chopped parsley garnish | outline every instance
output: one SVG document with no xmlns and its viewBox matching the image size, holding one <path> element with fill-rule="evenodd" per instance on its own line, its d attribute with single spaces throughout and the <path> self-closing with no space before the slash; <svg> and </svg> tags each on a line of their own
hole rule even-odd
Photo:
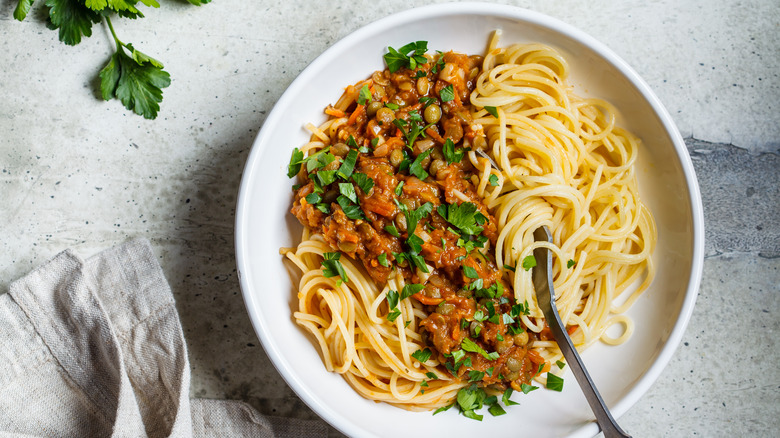
<svg viewBox="0 0 780 438">
<path fill-rule="evenodd" d="M 459 229 L 464 233 L 471 235 L 476 235 L 482 232 L 483 228 L 479 226 L 478 221 L 484 223 L 485 217 L 478 210 L 475 204 L 468 202 L 464 202 L 459 205 L 455 204 L 450 204 L 446 207 L 444 203 L 438 207 L 437 212 L 451 224 Z"/>
<path fill-rule="evenodd" d="M 563 369 L 565 367 L 565 363 L 560 360 L 557 360 L 556 363 L 559 369 Z"/>
<path fill-rule="evenodd" d="M 454 100 L 455 95 L 454 92 L 453 85 L 449 84 L 441 90 L 439 94 L 442 102 L 448 102 Z"/>
<path fill-rule="evenodd" d="M 414 210 L 409 210 L 406 206 L 402 204 L 398 204 L 399 207 L 404 214 L 407 222 L 407 232 L 410 237 L 416 229 L 417 223 L 422 219 L 429 215 L 433 209 L 433 204 L 430 202 L 426 202 L 426 203 Z"/>
<path fill-rule="evenodd" d="M 420 154 L 417 157 L 411 165 L 409 169 L 410 173 L 418 178 L 418 179 L 423 180 L 429 176 L 428 172 L 422 167 L 422 162 L 426 157 L 432 153 L 433 147 Z"/>
<path fill-rule="evenodd" d="M 391 309 L 396 308 L 399 302 L 399 295 L 397 291 L 393 290 L 389 290 L 387 294 L 386 293 L 386 298 L 388 302 L 388 307 Z"/>
<path fill-rule="evenodd" d="M 567 268 L 569 268 L 573 267 L 576 263 L 573 259 L 571 259 L 567 261 Z"/>
<path fill-rule="evenodd" d="M 370 91 L 368 85 L 363 85 L 359 93 L 358 99 L 357 100 L 358 104 L 363 105 L 364 105 L 372 100 L 372 96 Z"/>
<path fill-rule="evenodd" d="M 396 104 L 391 102 L 384 103 L 386 107 L 394 111 L 398 110 L 400 107 L 400 106 Z"/>
<path fill-rule="evenodd" d="M 488 353 L 481 347 L 472 340 L 468 338 L 464 338 L 461 344 L 461 348 L 466 351 L 476 353 L 482 355 L 484 358 L 492 361 L 498 359 L 499 353 L 496 352 Z"/>
<path fill-rule="evenodd" d="M 447 138 L 442 148 L 442 152 L 448 164 L 459 163 L 463 158 L 465 154 L 465 149 L 461 148 L 456 148 L 454 144 L 451 139 Z"/>
<path fill-rule="evenodd" d="M 522 267 L 527 271 L 536 266 L 537 266 L 537 262 L 534 256 L 532 255 L 528 255 L 530 256 L 525 257 L 522 262 Z"/>
<path fill-rule="evenodd" d="M 300 170 L 302 162 L 304 161 L 304 153 L 297 148 L 294 148 L 288 165 L 288 169 L 287 174 L 288 178 L 291 178 L 298 174 Z"/>
<path fill-rule="evenodd" d="M 408 283 L 403 286 L 400 298 L 402 300 L 407 298 L 423 290 L 424 286 L 421 284 L 414 284 Z"/>
<path fill-rule="evenodd" d="M 415 254 L 419 254 L 421 252 L 424 242 L 421 237 L 416 234 L 410 234 L 406 241 L 410 248 L 410 251 Z"/>
<path fill-rule="evenodd" d="M 383 253 L 381 254 L 379 254 L 379 256 L 377 258 L 379 264 L 384 267 L 389 267 L 390 265 L 387 259 L 387 255 Z"/>
<path fill-rule="evenodd" d="M 493 174 L 491 174 L 488 179 L 491 186 L 498 186 L 499 184 L 498 178 L 497 175 Z"/>
<path fill-rule="evenodd" d="M 475 279 L 479 278 L 479 276 L 477 272 L 473 267 L 464 265 L 462 268 L 463 272 L 466 277 L 471 279 Z"/>
<path fill-rule="evenodd" d="M 395 226 L 391 224 L 384 227 L 385 231 L 386 231 L 395 237 L 400 237 L 400 234 Z"/>
<path fill-rule="evenodd" d="M 432 354 L 431 350 L 427 348 L 422 349 L 424 350 L 418 350 L 410 355 L 421 363 L 426 363 L 424 362 L 428 361 Z"/>
<path fill-rule="evenodd" d="M 331 148 L 327 147 L 311 155 L 305 159 L 307 172 L 311 172 L 317 169 L 323 168 L 335 160 L 335 156 L 327 151 Z"/>
<path fill-rule="evenodd" d="M 347 217 L 351 219 L 366 219 L 360 207 L 356 205 L 346 196 L 340 195 L 337 199 L 338 204 L 339 204 Z M 353 189 L 354 193 L 354 186 Z"/>
<path fill-rule="evenodd" d="M 547 377 L 547 382 L 546 387 L 551 390 L 561 392 L 563 388 L 564 379 L 554 374 L 548 372 Z"/>
<path fill-rule="evenodd" d="M 463 388 L 458 392 L 456 399 L 459 407 L 464 416 L 480 421 L 482 420 L 483 416 L 474 412 L 481 408 L 487 395 L 483 389 L 479 388 L 476 384 L 472 384 L 471 386 Z"/>
<path fill-rule="evenodd" d="M 386 297 L 388 303 L 388 307 L 390 310 L 386 318 L 388 321 L 393 322 L 401 313 L 397 307 L 399 300 L 399 295 L 397 291 L 393 290 L 389 290 Z"/>
<path fill-rule="evenodd" d="M 427 41 L 417 41 L 405 45 L 397 50 L 388 46 L 388 53 L 383 56 L 390 72 L 393 73 L 401 68 L 406 67 L 412 69 L 416 69 L 418 64 L 427 64 L 427 59 L 424 55 L 427 51 Z"/>
<path fill-rule="evenodd" d="M 323 260 L 321 265 L 322 267 L 323 275 L 328 278 L 338 276 L 345 282 L 349 282 L 345 271 L 342 265 L 339 260 L 342 253 L 336 252 L 328 252 L 323 254 Z"/>
<path fill-rule="evenodd" d="M 358 201 L 354 186 L 352 183 L 339 183 L 338 185 L 340 194 L 345 197 L 357 205 Z"/>
<path fill-rule="evenodd" d="M 435 415 L 439 413 L 444 412 L 448 410 L 455 405 L 453 404 L 449 404 L 451 405 L 444 406 L 439 408 L 434 411 L 432 415 Z"/>
<path fill-rule="evenodd" d="M 504 264 L 504 269 L 508 270 L 512 272 L 514 272 L 516 271 L 515 267 L 509 266 L 511 265 Z"/>
<path fill-rule="evenodd" d="M 348 180 L 352 174 L 358 157 L 358 151 L 353 149 L 349 151 L 347 155 L 336 173 L 344 180 Z"/>
<path fill-rule="evenodd" d="M 507 414 L 503 407 L 499 404 L 495 403 L 490 406 L 488 410 L 491 415 L 496 416 Z"/>
<path fill-rule="evenodd" d="M 509 388 L 504 391 L 504 392 L 502 396 L 502 402 L 507 406 L 516 405 L 520 403 L 510 400 L 511 395 L 513 394 L 513 388 Z"/>
<path fill-rule="evenodd" d="M 493 117 L 498 118 L 498 115 L 497 108 L 493 106 L 485 106 L 484 109 L 493 116 Z"/>
<path fill-rule="evenodd" d="M 477 370 L 470 370 L 468 376 L 469 374 L 469 382 L 477 382 L 482 381 L 485 375 L 485 373 Z"/>
<path fill-rule="evenodd" d="M 418 99 L 418 100 L 422 105 L 423 103 L 423 109 L 427 108 L 430 105 L 437 102 L 436 98 L 424 96 Z"/>
<path fill-rule="evenodd" d="M 327 186 L 335 181 L 336 170 L 322 170 L 316 173 L 316 177 L 321 187 Z"/>
<path fill-rule="evenodd" d="M 305 197 L 305 200 L 310 204 L 317 204 L 321 199 L 320 195 L 316 193 L 311 193 Z"/>
<path fill-rule="evenodd" d="M 358 186 L 363 192 L 364 194 L 368 195 L 374 185 L 374 181 L 369 177 L 365 174 L 358 172 L 354 172 L 351 178 Z"/>
<path fill-rule="evenodd" d="M 402 193 L 402 188 L 404 184 L 404 181 L 400 181 L 396 187 L 394 191 L 394 192 L 396 196 L 400 196 Z"/>
<path fill-rule="evenodd" d="M 527 394 L 532 391 L 538 389 L 538 387 L 530 385 L 526 383 L 521 383 L 521 391 L 525 394 Z"/>
</svg>

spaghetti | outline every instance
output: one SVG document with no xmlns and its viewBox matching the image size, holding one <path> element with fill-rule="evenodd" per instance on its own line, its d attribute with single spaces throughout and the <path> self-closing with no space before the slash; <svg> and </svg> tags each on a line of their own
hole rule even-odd
<svg viewBox="0 0 780 438">
<path fill-rule="evenodd" d="M 308 124 L 312 139 L 292 154 L 289 176 L 300 176 L 291 212 L 305 225 L 300 245 L 280 250 L 301 272 L 295 321 L 315 337 L 327 370 L 340 373 L 363 397 L 418 411 L 452 406 L 460 391 L 531 391 L 534 380 L 545 383 L 550 373 L 560 374 L 562 356 L 536 303 L 531 276 L 534 247 L 545 246 L 555 253 L 553 269 L 557 308 L 577 348 L 581 350 L 599 340 L 614 345 L 630 338 L 634 323 L 624 313 L 650 284 L 654 273 L 651 257 L 657 235 L 651 213 L 640 201 L 634 168 L 640 142 L 632 134 L 616 126 L 616 111 L 605 101 L 578 97 L 567 82 L 568 64 L 554 49 L 536 43 L 499 48 L 497 31 L 484 57 L 452 53 L 428 56 L 424 42 L 415 42 L 385 56 L 389 68 L 347 88 L 339 101 L 325 110 L 329 120 L 317 127 Z M 533 231 L 544 224 L 553 232 L 554 244 L 534 242 Z M 606 332 L 616 323 L 624 328 L 617 338 Z M 474 413 L 461 403 L 461 411 Z"/>
</svg>

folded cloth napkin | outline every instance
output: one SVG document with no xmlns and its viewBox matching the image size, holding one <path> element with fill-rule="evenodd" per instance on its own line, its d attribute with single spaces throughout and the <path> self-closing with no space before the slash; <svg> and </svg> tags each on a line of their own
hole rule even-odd
<svg viewBox="0 0 780 438">
<path fill-rule="evenodd" d="M 189 399 L 190 371 L 185 342 L 171 291 L 148 241 L 140 239 L 127 242 L 83 261 L 68 249 L 10 286 L 10 293 L 0 296 L 0 436 L 115 437 L 321 437 L 327 435 L 327 428 L 320 422 L 262 416 L 247 404 L 235 401 Z"/>
</svg>

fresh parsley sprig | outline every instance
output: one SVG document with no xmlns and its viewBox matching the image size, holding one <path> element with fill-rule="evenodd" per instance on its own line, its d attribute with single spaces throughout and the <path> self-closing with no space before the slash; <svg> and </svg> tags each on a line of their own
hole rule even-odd
<svg viewBox="0 0 780 438">
<path fill-rule="evenodd" d="M 424 56 L 427 51 L 427 41 L 417 41 L 405 45 L 396 50 L 392 47 L 388 47 L 388 53 L 383 56 L 390 72 L 393 73 L 403 67 L 409 68 L 413 70 L 420 64 L 426 64 L 428 59 Z"/>
<path fill-rule="evenodd" d="M 67 45 L 78 45 L 84 38 L 92 36 L 92 25 L 105 20 L 116 45 L 116 50 L 105 67 L 99 72 L 101 97 L 106 101 L 116 97 L 126 108 L 147 119 L 153 119 L 157 117 L 162 99 L 162 90 L 171 84 L 169 73 L 163 70 L 163 63 L 134 48 L 132 44 L 122 42 L 117 36 L 111 20 L 111 16 L 134 19 L 145 17 L 137 7 L 139 0 L 44 0 L 44 5 L 48 13 L 48 28 L 58 31 L 59 40 Z M 16 20 L 23 21 L 29 13 L 35 0 L 18 0 L 13 15 Z M 142 4 L 148 7 L 159 8 L 158 0 L 140 0 Z M 191 4 L 199 6 L 212 0 L 186 0 Z"/>
</svg>

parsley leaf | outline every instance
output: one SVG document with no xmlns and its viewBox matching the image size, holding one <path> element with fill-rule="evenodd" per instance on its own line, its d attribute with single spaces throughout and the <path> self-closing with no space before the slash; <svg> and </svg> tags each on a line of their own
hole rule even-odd
<svg viewBox="0 0 780 438">
<path fill-rule="evenodd" d="M 407 244 L 410 246 L 410 251 L 414 254 L 419 254 L 422 248 L 420 247 L 425 243 L 419 236 L 415 234 L 410 234 L 407 240 Z"/>
<path fill-rule="evenodd" d="M 407 298 L 423 290 L 425 287 L 421 284 L 416 284 L 408 283 L 404 285 L 401 293 L 400 300 L 406 299 Z"/>
<path fill-rule="evenodd" d="M 563 369 L 565 367 L 565 363 L 560 360 L 557 360 L 556 363 L 559 369 Z"/>
<path fill-rule="evenodd" d="M 300 171 L 301 165 L 304 159 L 304 155 L 302 151 L 300 151 L 297 147 L 293 149 L 288 167 L 287 175 L 289 179 L 293 177 Z"/>
<path fill-rule="evenodd" d="M 407 44 L 397 50 L 388 46 L 388 53 L 383 56 L 390 72 L 393 73 L 403 67 L 407 67 L 414 70 L 418 64 L 424 64 L 428 62 L 424 55 L 427 50 L 427 41 L 418 41 Z"/>
<path fill-rule="evenodd" d="M 359 93 L 358 100 L 357 99 L 358 104 L 363 105 L 364 105 L 368 102 L 371 102 L 372 98 L 371 92 L 370 91 L 368 85 L 363 85 Z"/>
<path fill-rule="evenodd" d="M 489 182 L 491 186 L 498 186 L 499 184 L 498 178 L 497 175 L 493 174 L 492 173 L 489 177 Z"/>
<path fill-rule="evenodd" d="M 407 221 L 407 232 L 410 237 L 415 232 L 417 224 L 420 220 L 427 216 L 432 212 L 433 208 L 433 204 L 430 202 L 426 202 L 426 203 L 414 210 L 410 210 L 402 204 L 398 204 L 404 214 Z"/>
<path fill-rule="evenodd" d="M 397 195 L 395 196 L 400 196 L 402 193 L 402 188 L 404 184 L 404 180 L 400 181 L 394 190 L 394 193 Z"/>
<path fill-rule="evenodd" d="M 388 267 L 390 266 L 388 261 L 387 259 L 387 255 L 383 253 L 381 254 L 379 254 L 377 258 L 379 264 L 384 267 Z"/>
<path fill-rule="evenodd" d="M 465 154 L 465 150 L 462 148 L 455 148 L 454 144 L 451 139 L 447 138 L 442 148 L 442 152 L 448 164 L 460 163 Z"/>
<path fill-rule="evenodd" d="M 484 217 L 478 210 L 475 204 L 468 202 L 464 202 L 460 204 L 450 204 L 445 207 L 443 203 L 436 211 L 451 224 L 467 234 L 476 235 L 482 232 L 483 228 L 477 224 L 479 219 L 477 215 Z"/>
<path fill-rule="evenodd" d="M 442 102 L 448 102 L 454 100 L 455 95 L 454 92 L 453 85 L 449 84 L 441 90 L 439 94 Z"/>
<path fill-rule="evenodd" d="M 494 416 L 498 416 L 506 414 L 506 412 L 500 404 L 496 403 L 492 404 L 488 410 L 489 413 Z"/>
<path fill-rule="evenodd" d="M 397 229 L 394 225 L 388 225 L 384 227 L 385 231 L 386 231 L 395 237 L 400 237 L 400 234 Z"/>
<path fill-rule="evenodd" d="M 472 340 L 468 338 L 464 338 L 461 344 L 461 348 L 466 351 L 481 354 L 485 359 L 492 360 L 497 360 L 500 354 L 496 352 L 488 353 L 481 347 Z"/>
<path fill-rule="evenodd" d="M 348 282 L 348 278 L 344 269 L 342 265 L 339 260 L 341 255 L 339 252 L 328 252 L 323 254 L 323 260 L 321 265 L 322 267 L 323 275 L 328 278 L 336 276 L 339 276 L 344 282 Z"/>
<path fill-rule="evenodd" d="M 471 279 L 475 279 L 479 278 L 479 276 L 477 272 L 473 267 L 464 265 L 462 268 L 463 272 L 466 277 Z"/>
<path fill-rule="evenodd" d="M 340 194 L 345 197 L 357 205 L 358 201 L 354 186 L 352 183 L 339 183 L 338 185 Z"/>
<path fill-rule="evenodd" d="M 533 255 L 528 255 L 530 256 L 525 257 L 522 262 L 522 266 L 526 271 L 530 271 L 529 270 L 537 265 L 537 261 Z"/>
<path fill-rule="evenodd" d="M 100 23 L 101 17 L 99 12 L 87 7 L 83 3 L 72 0 L 46 0 L 45 3 L 49 10 L 49 23 L 46 25 L 53 30 L 58 30 L 60 41 L 68 45 L 78 45 L 81 41 L 82 37 L 90 37 L 92 34 L 92 23 Z M 17 20 L 23 19 L 27 14 L 22 12 L 25 6 L 28 12 L 33 2 L 32 0 L 28 4 L 20 5 L 19 12 L 15 11 L 14 15 Z"/>
<path fill-rule="evenodd" d="M 343 179 L 347 181 L 352 174 L 357 160 L 358 155 L 358 151 L 354 150 L 350 150 L 342 163 L 339 168 L 337 174 Z"/>
<path fill-rule="evenodd" d="M 322 170 L 318 172 L 317 171 L 316 176 L 318 181 L 322 187 L 329 185 L 335 181 L 335 175 L 336 171 L 334 170 L 324 171 L 326 170 Z"/>
<path fill-rule="evenodd" d="M 448 410 L 455 405 L 454 403 L 449 405 L 441 407 L 435 410 L 432 415 L 435 415 L 441 412 L 444 412 Z"/>
<path fill-rule="evenodd" d="M 352 179 L 358 186 L 362 190 L 364 194 L 368 195 L 371 190 L 374 186 L 374 182 L 372 178 L 369 177 L 365 174 L 357 172 L 352 174 Z"/>
<path fill-rule="evenodd" d="M 504 391 L 504 392 L 502 396 L 502 401 L 506 406 L 517 405 L 520 403 L 510 400 L 510 398 L 513 392 L 513 388 L 509 388 Z"/>
<path fill-rule="evenodd" d="M 419 179 L 423 180 L 429 176 L 428 172 L 422 167 L 422 162 L 426 157 L 432 153 L 433 147 L 420 154 L 417 157 L 411 165 L 408 171 Z"/>
<path fill-rule="evenodd" d="M 104 100 L 118 98 L 126 108 L 147 119 L 155 119 L 160 108 L 159 104 L 162 100 L 162 89 L 170 85 L 170 75 L 164 71 L 161 63 L 134 49 L 131 44 L 117 45 L 117 50 L 111 58 L 109 62 L 101 71 L 99 75 L 101 82 L 101 92 Z M 131 51 L 132 57 L 125 52 L 124 47 Z"/>
<path fill-rule="evenodd" d="M 530 385 L 525 383 L 521 383 L 521 391 L 525 394 L 527 394 L 532 391 L 538 389 L 538 387 Z"/>
<path fill-rule="evenodd" d="M 547 382 L 546 386 L 548 389 L 560 392 L 563 390 L 564 379 L 552 373 L 547 373 Z"/>
<path fill-rule="evenodd" d="M 34 0 L 18 0 L 17 5 L 13 13 L 14 18 L 19 21 L 23 21 L 28 14 Z"/>
<path fill-rule="evenodd" d="M 393 290 L 389 290 L 387 294 L 386 293 L 386 298 L 388 302 L 388 307 L 391 309 L 396 308 L 399 302 L 399 296 L 397 291 Z"/>
<path fill-rule="evenodd" d="M 567 261 L 567 268 L 569 268 L 573 267 L 576 263 L 573 259 L 571 259 Z"/>
<path fill-rule="evenodd" d="M 498 115 L 497 108 L 493 106 L 485 106 L 484 109 L 493 116 L 493 117 L 498 118 Z"/>
<path fill-rule="evenodd" d="M 418 350 L 410 355 L 421 363 L 428 361 L 432 354 L 431 350 L 427 348 L 426 348 L 422 350 Z"/>
<path fill-rule="evenodd" d="M 365 219 L 363 212 L 359 206 L 353 204 L 348 197 L 341 195 L 337 197 L 337 203 L 340 205 L 346 216 L 350 219 Z"/>
</svg>

